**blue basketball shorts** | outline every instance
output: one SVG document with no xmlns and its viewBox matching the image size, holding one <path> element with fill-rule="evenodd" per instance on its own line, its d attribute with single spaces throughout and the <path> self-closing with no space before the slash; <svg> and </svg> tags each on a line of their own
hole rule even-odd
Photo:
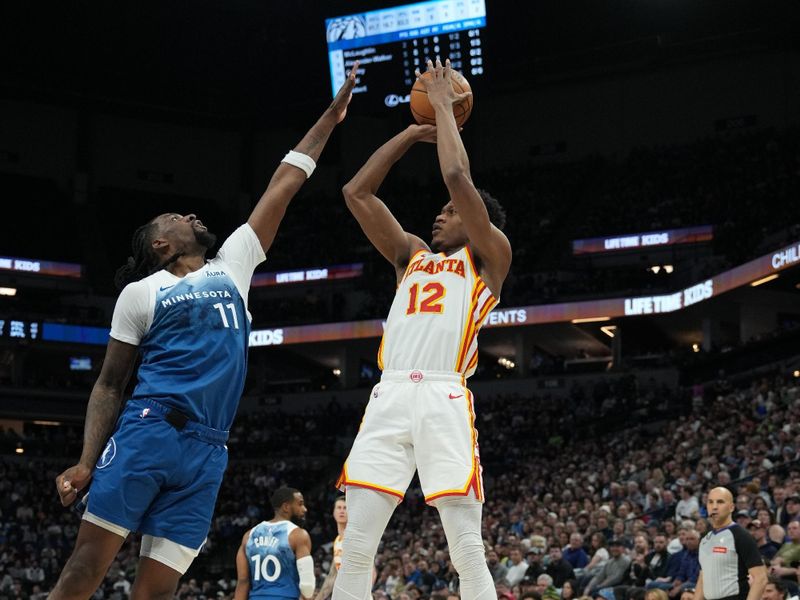
<svg viewBox="0 0 800 600">
<path fill-rule="evenodd" d="M 114 432 L 99 459 L 94 471 L 88 501 L 87 512 L 122 528 L 164 538 L 191 549 L 200 549 L 209 531 L 217 496 L 227 464 L 226 432 L 221 432 L 190 422 L 180 431 L 163 419 L 168 408 L 150 400 L 130 400 L 125 407 Z"/>
</svg>

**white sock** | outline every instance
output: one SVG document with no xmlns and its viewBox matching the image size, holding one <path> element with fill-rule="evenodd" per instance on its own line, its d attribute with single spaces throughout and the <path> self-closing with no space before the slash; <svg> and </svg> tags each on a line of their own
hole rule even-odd
<svg viewBox="0 0 800 600">
<path fill-rule="evenodd" d="M 371 600 L 372 577 L 375 556 L 378 545 L 389 520 L 397 505 L 397 499 L 387 494 L 367 489 L 351 487 L 347 489 L 346 494 L 348 521 L 344 535 L 342 551 L 342 564 L 335 581 L 332 600 Z"/>
<path fill-rule="evenodd" d="M 460 594 L 462 600 L 496 600 L 497 596 L 494 584 L 486 562 L 485 549 L 481 533 L 481 522 L 482 504 L 473 498 L 467 497 L 453 497 L 436 500 L 436 505 L 449 546 L 450 558 L 459 576 L 460 582 Z"/>
</svg>

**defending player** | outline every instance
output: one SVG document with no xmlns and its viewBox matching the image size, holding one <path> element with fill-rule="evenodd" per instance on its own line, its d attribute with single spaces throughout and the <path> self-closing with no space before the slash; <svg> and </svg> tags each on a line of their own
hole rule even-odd
<svg viewBox="0 0 800 600">
<path fill-rule="evenodd" d="M 90 397 L 86 417 L 83 449 L 79 463 L 58 476 L 55 483 L 63 505 L 70 505 L 94 479 L 74 549 L 52 593 L 50 599 L 88 599 L 97 588 L 130 530 L 142 532 L 141 557 L 131 595 L 133 599 L 172 597 L 180 575 L 186 571 L 204 543 L 227 461 L 226 442 L 244 384 L 250 325 L 247 300 L 251 275 L 272 243 L 289 202 L 310 175 L 334 127 L 344 119 L 355 81 L 357 63 L 327 110 L 277 168 L 266 190 L 246 222 L 225 241 L 215 258 L 207 263 L 204 256 L 216 239 L 194 215 L 162 214 L 137 230 L 133 240 L 134 257 L 118 272 L 118 283 L 126 284 L 116 304 L 105 360 Z M 123 394 L 139 354 L 141 358 L 136 389 L 120 416 Z"/>
<path fill-rule="evenodd" d="M 296 600 L 300 597 L 310 598 L 315 588 L 314 566 L 311 554 L 311 540 L 307 531 L 302 528 L 307 511 L 302 494 L 295 488 L 281 487 L 272 495 L 271 502 L 275 512 L 272 520 L 262 522 L 245 533 L 236 557 L 237 581 L 234 600 L 243 600 L 263 598 L 282 598 Z"/>
<path fill-rule="evenodd" d="M 469 162 L 453 116 L 452 104 L 464 98 L 452 91 L 449 60 L 444 68 L 438 60 L 435 66 L 427 61 L 432 77 L 422 79 L 436 114 L 437 127 L 411 126 L 377 150 L 343 190 L 348 206 L 370 240 L 396 270 L 398 286 L 386 323 L 378 359 L 384 375 L 374 389 L 360 429 L 338 483 L 346 491 L 349 520 L 343 547 L 343 562 L 334 587 L 333 600 L 366 600 L 370 594 L 370 575 L 377 546 L 390 517 L 417 468 L 426 501 L 437 506 L 449 544 L 451 559 L 460 577 L 462 599 L 496 599 L 493 582 L 485 561 L 481 532 L 482 485 L 472 397 L 464 382 L 477 366 L 477 332 L 495 304 L 511 263 L 511 245 L 501 230 L 505 215 L 496 200 L 476 189 L 470 177 Z M 431 249 L 421 239 L 404 231 L 385 205 L 374 195 L 391 167 L 415 142 L 436 140 L 440 168 L 451 199 L 434 221 Z"/>
<path fill-rule="evenodd" d="M 314 600 L 326 600 L 331 594 L 342 560 L 342 551 L 344 535 L 348 520 L 346 500 L 344 496 L 340 496 L 335 501 L 332 514 L 337 526 L 337 536 L 334 540 L 332 546 L 332 560 L 329 572 Z"/>
</svg>

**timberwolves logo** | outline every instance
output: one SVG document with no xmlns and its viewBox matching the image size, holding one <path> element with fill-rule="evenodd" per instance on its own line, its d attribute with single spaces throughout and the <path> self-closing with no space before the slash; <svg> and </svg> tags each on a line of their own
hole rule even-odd
<svg viewBox="0 0 800 600">
<path fill-rule="evenodd" d="M 350 40 L 365 37 L 367 34 L 366 20 L 364 15 L 353 15 L 329 20 L 327 27 L 327 40 L 329 44 L 340 40 Z"/>
<path fill-rule="evenodd" d="M 96 465 L 96 469 L 103 469 L 110 465 L 114 458 L 116 453 L 116 444 L 113 437 L 109 439 L 109 440 L 103 451 Z"/>
</svg>

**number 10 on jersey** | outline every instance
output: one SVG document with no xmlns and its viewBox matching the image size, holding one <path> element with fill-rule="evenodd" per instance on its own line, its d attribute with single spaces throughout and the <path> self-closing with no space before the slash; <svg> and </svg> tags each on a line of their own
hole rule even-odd
<svg viewBox="0 0 800 600">
<path fill-rule="evenodd" d="M 409 287 L 409 304 L 407 308 L 406 314 L 411 315 L 417 313 L 425 313 L 442 314 L 444 306 L 441 302 L 447 292 L 445 288 L 440 282 L 429 282 L 422 287 L 422 294 L 424 297 L 418 302 L 420 296 L 419 291 L 420 284 L 416 283 Z"/>
<path fill-rule="evenodd" d="M 253 576 L 254 581 L 258 581 L 261 579 L 269 583 L 276 581 L 281 576 L 281 565 L 278 558 L 273 555 L 265 555 L 262 561 L 262 555 L 256 554 L 251 557 L 251 559 L 254 563 Z M 272 565 L 272 574 L 269 573 L 269 566 Z"/>
</svg>

